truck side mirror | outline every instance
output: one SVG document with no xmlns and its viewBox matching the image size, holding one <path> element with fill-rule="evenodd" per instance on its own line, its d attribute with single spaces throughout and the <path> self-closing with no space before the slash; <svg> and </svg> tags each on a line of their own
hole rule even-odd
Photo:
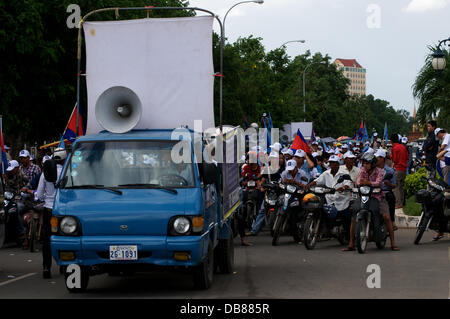
<svg viewBox="0 0 450 319">
<path fill-rule="evenodd" d="M 205 185 L 208 185 L 217 183 L 218 179 L 218 175 L 217 177 L 218 171 L 216 165 L 213 163 L 202 163 L 202 175 Z"/>
</svg>

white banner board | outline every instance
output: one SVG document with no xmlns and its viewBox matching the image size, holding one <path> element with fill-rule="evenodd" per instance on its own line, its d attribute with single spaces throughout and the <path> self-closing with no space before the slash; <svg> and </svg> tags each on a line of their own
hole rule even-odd
<svg viewBox="0 0 450 319">
<path fill-rule="evenodd" d="M 206 16 L 182 18 L 155 18 L 118 21 L 88 22 L 83 24 L 86 46 L 86 77 L 88 100 L 87 134 L 96 133 L 104 129 L 98 122 L 95 116 L 95 108 L 97 100 L 102 93 L 111 87 L 122 86 L 131 89 L 139 98 L 142 104 L 142 117 L 134 129 L 171 129 L 183 126 L 194 127 L 194 120 L 203 120 L 203 128 L 214 127 L 213 89 L 214 81 L 214 73 L 212 51 L 212 33 L 213 17 Z"/>
</svg>

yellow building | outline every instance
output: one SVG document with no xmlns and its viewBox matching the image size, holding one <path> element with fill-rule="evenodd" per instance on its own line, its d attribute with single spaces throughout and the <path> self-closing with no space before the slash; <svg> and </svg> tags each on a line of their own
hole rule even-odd
<svg viewBox="0 0 450 319">
<path fill-rule="evenodd" d="M 348 89 L 348 93 L 351 95 L 360 95 L 358 96 L 366 95 L 366 70 L 354 59 L 335 59 L 334 63 L 338 69 L 342 71 L 345 77 L 349 79 L 351 82 Z"/>
</svg>

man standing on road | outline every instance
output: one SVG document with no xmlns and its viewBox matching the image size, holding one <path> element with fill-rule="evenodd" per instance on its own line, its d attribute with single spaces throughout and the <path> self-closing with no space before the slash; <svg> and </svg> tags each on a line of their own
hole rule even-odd
<svg viewBox="0 0 450 319">
<path fill-rule="evenodd" d="M 436 137 L 442 141 L 441 146 L 439 152 L 447 151 L 444 154 L 450 151 L 450 134 L 447 133 L 444 129 L 438 128 L 435 131 L 435 133 Z M 450 166 L 449 166 L 444 163 L 446 162 L 441 160 L 440 163 L 442 171 L 443 179 L 449 185 Z"/>
<path fill-rule="evenodd" d="M 36 193 L 39 200 L 45 201 L 44 205 L 42 234 L 43 242 L 42 252 L 43 260 L 43 278 L 51 278 L 51 273 L 52 257 L 50 245 L 51 227 L 51 221 L 54 198 L 56 192 L 54 183 L 46 180 L 45 173 L 41 175 Z M 66 157 L 66 151 L 62 148 L 57 148 L 53 156 L 56 163 L 56 180 L 58 180 Z M 50 167 L 48 160 L 43 163 L 44 167 Z"/>
<path fill-rule="evenodd" d="M 394 192 L 396 199 L 396 208 L 403 208 L 404 198 L 405 200 L 404 189 L 404 184 L 406 176 L 407 164 L 409 158 L 409 154 L 405 146 L 399 143 L 399 138 L 397 134 L 391 134 L 391 140 L 393 144 L 392 150 L 392 154 L 391 158 L 394 163 L 394 167 L 396 171 L 395 175 L 397 186 L 394 190 Z"/>
<path fill-rule="evenodd" d="M 427 125 L 428 136 L 424 143 L 422 148 L 425 153 L 425 160 L 427 172 L 427 178 L 435 178 L 436 174 L 436 157 L 438 152 L 439 146 L 439 142 L 436 137 L 434 132 L 437 127 L 436 121 L 430 120 Z"/>
</svg>

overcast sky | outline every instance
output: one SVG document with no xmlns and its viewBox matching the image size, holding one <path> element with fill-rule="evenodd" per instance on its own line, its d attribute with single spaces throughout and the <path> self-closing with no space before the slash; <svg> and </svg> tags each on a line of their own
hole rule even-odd
<svg viewBox="0 0 450 319">
<path fill-rule="evenodd" d="M 236 6 L 229 12 L 226 22 L 226 37 L 233 43 L 237 38 L 251 35 L 262 38 L 266 51 L 274 49 L 290 40 L 305 39 L 306 43 L 287 43 L 287 51 L 291 58 L 308 50 L 313 53 L 318 52 L 331 56 L 333 61 L 337 58 L 356 59 L 367 71 L 367 93 L 388 101 L 397 109 L 404 108 L 412 113 L 415 102 L 411 88 L 416 76 L 423 64 L 428 51 L 427 46 L 437 44 L 439 40 L 450 37 L 450 0 L 265 0 L 263 4 L 247 3 Z M 190 0 L 190 5 L 210 10 L 217 14 L 222 19 L 229 8 L 239 0 Z M 218 31 L 217 22 L 214 29 Z"/>
</svg>

